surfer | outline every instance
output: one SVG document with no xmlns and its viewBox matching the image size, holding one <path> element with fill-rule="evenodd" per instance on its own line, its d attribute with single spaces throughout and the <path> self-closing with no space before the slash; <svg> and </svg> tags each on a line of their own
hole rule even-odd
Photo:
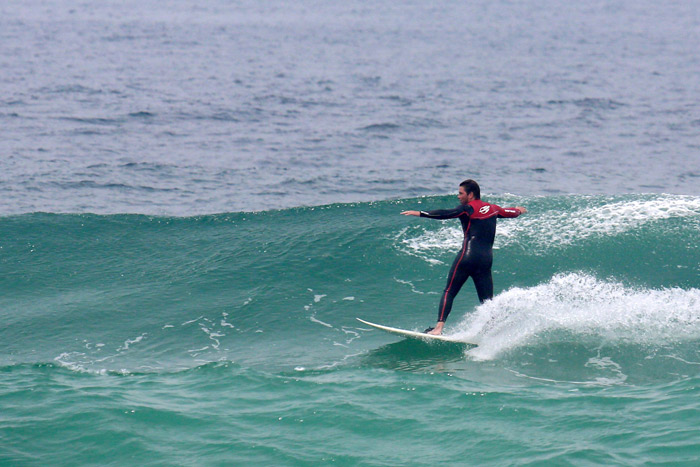
<svg viewBox="0 0 700 467">
<path fill-rule="evenodd" d="M 462 248 L 454 261 L 448 274 L 447 283 L 439 305 L 437 323 L 435 327 L 426 329 L 426 334 L 441 335 L 446 320 L 451 310 L 454 298 L 468 278 L 472 276 L 480 303 L 493 297 L 493 285 L 491 269 L 493 257 L 492 251 L 498 218 L 514 218 L 528 211 L 523 207 L 514 207 L 504 208 L 481 201 L 479 185 L 473 180 L 469 179 L 460 183 L 458 197 L 460 205 L 453 209 L 425 211 L 402 211 L 402 215 L 425 217 L 433 219 L 447 219 L 458 218 L 461 222 L 464 233 Z"/>
</svg>

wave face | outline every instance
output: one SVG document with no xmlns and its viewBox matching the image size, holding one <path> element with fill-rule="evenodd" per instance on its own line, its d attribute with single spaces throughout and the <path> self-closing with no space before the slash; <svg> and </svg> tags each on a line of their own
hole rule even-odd
<svg viewBox="0 0 700 467">
<path fill-rule="evenodd" d="M 401 210 L 452 206 L 454 197 L 435 197 L 181 218 L 136 215 L 32 214 L 2 217 L 0 304 L 2 342 L 0 400 L 6 409 L 0 431 L 8 446 L 0 460 L 36 463 L 70 440 L 71 451 L 61 451 L 66 464 L 144 455 L 158 463 L 195 459 L 198 448 L 208 462 L 310 462 L 326 458 L 348 463 L 385 459 L 390 463 L 408 462 L 420 454 L 397 453 L 386 430 L 400 422 L 398 434 L 426 451 L 432 443 L 446 443 L 442 461 L 453 462 L 466 445 L 486 462 L 504 459 L 615 462 L 625 455 L 638 460 L 696 459 L 700 454 L 696 425 L 700 330 L 700 197 L 661 195 L 518 197 L 509 195 L 487 198 L 502 206 L 525 205 L 530 211 L 520 218 L 499 220 L 494 266 L 495 299 L 480 306 L 470 281 L 458 296 L 446 330 L 480 345 L 472 350 L 403 340 L 360 326 L 355 317 L 418 330 L 434 321 L 447 270 L 460 244 L 459 223 L 398 216 Z M 192 432 L 167 452 L 158 446 L 183 425 Z M 309 428 L 321 441 L 308 451 L 299 447 Z M 47 441 L 37 453 L 30 446 L 36 432 Z M 572 436 L 583 441 L 578 449 L 568 444 Z M 661 447 L 661 439 L 675 439 L 668 449 Z M 455 436 L 446 441 L 442 430 L 450 430 Z M 543 441 L 532 444 L 531 430 Z"/>
</svg>

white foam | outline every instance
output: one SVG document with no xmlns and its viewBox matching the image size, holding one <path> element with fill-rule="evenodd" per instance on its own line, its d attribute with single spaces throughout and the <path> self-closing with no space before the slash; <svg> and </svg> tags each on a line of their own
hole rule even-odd
<svg viewBox="0 0 700 467">
<path fill-rule="evenodd" d="M 131 374 L 128 370 L 124 369 L 118 370 L 108 370 L 105 368 L 97 368 L 93 369 L 89 367 L 93 363 L 100 363 L 106 359 L 95 360 L 94 362 L 89 361 L 86 354 L 78 352 L 65 352 L 54 358 L 54 360 L 58 366 L 62 367 L 74 372 L 91 374 L 96 375 L 116 374 L 127 375 Z"/>
<path fill-rule="evenodd" d="M 224 337 L 227 335 L 217 332 L 216 332 L 211 329 L 207 328 L 204 324 L 200 323 L 200 328 L 208 337 L 208 338 L 214 342 L 211 346 L 215 349 L 219 350 L 220 344 L 219 337 Z"/>
<path fill-rule="evenodd" d="M 123 350 L 128 350 L 131 345 L 134 344 L 141 342 L 147 335 L 147 333 L 144 333 L 139 336 L 133 339 L 129 339 L 125 341 L 123 345 L 117 349 L 118 352 L 125 351 Z"/>
<path fill-rule="evenodd" d="M 322 325 L 329 328 L 333 328 L 334 327 L 330 324 L 322 321 L 318 319 L 313 315 L 309 316 L 309 318 L 311 321 Z"/>
<path fill-rule="evenodd" d="M 72 371 L 79 372 L 88 372 L 84 365 L 75 360 L 85 359 L 85 354 L 78 352 L 64 352 L 53 359 L 58 365 L 68 369 Z"/>
<path fill-rule="evenodd" d="M 441 254 L 446 250 L 452 250 L 459 249 L 463 238 L 463 233 L 459 228 L 446 226 L 434 231 L 423 231 L 418 235 L 414 236 L 408 229 L 403 229 L 396 237 L 400 244 L 399 248 L 404 252 L 410 255 L 419 257 L 432 264 L 444 264 L 444 262 L 434 257 Z"/>
<path fill-rule="evenodd" d="M 422 291 L 421 291 L 416 288 L 412 281 L 398 279 L 398 278 L 394 277 L 394 280 L 398 283 L 405 285 L 408 285 L 413 293 L 420 294 L 422 295 L 427 293 Z M 439 293 L 434 291 L 430 291 L 426 294 L 437 294 Z"/>
<path fill-rule="evenodd" d="M 502 353 L 518 347 L 563 338 L 577 340 L 583 338 L 592 338 L 600 342 L 662 345 L 685 341 L 700 340 L 700 289 L 682 289 L 678 288 L 648 289 L 627 287 L 618 282 L 601 280 L 586 274 L 570 273 L 557 275 L 546 283 L 527 288 L 514 288 L 500 294 L 490 301 L 478 307 L 474 313 L 467 315 L 454 334 L 470 341 L 475 341 L 480 346 L 470 351 L 470 356 L 479 359 L 492 359 Z"/>
<path fill-rule="evenodd" d="M 187 321 L 182 323 L 181 326 L 183 326 L 197 322 L 205 317 L 203 316 L 201 316 L 197 318 L 192 320 Z"/>
<path fill-rule="evenodd" d="M 552 210 L 534 215 L 527 214 L 513 221 L 499 222 L 496 246 L 502 247 L 525 238 L 527 243 L 539 247 L 549 247 L 567 245 L 592 237 L 607 237 L 619 235 L 639 228 L 649 223 L 672 218 L 686 218 L 700 225 L 700 197 L 662 195 L 658 197 L 612 202 L 607 202 L 591 198 L 590 206 L 580 207 L 569 212 L 557 210 Z"/>
<path fill-rule="evenodd" d="M 558 209 L 551 209 L 547 211 L 537 211 L 535 204 L 531 211 L 516 219 L 505 219 L 499 220 L 494 248 L 498 249 L 516 243 L 527 245 L 528 251 L 534 254 L 553 248 L 570 245 L 592 237 L 608 237 L 622 234 L 639 228 L 648 223 L 674 218 L 683 218 L 700 227 L 700 197 L 673 195 L 651 195 L 647 197 L 614 202 L 611 198 L 590 197 L 576 198 L 574 207 L 569 204 Z M 397 233 L 398 248 L 405 253 L 419 257 L 431 264 L 444 264 L 437 257 L 449 251 L 459 250 L 464 235 L 458 223 L 450 222 L 436 230 L 426 230 L 427 227 L 419 228 L 406 228 Z"/>
</svg>

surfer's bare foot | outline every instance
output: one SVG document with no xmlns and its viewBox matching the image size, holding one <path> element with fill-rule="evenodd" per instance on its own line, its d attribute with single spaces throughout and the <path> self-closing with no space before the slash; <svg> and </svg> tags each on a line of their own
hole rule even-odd
<svg viewBox="0 0 700 467">
<path fill-rule="evenodd" d="M 444 326 L 444 322 L 438 322 L 435 327 L 431 330 L 427 332 L 427 334 L 434 335 L 441 335 Z"/>
</svg>

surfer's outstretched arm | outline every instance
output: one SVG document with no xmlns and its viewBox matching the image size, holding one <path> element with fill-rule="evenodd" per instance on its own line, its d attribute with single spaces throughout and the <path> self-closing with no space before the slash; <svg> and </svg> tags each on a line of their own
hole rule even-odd
<svg viewBox="0 0 700 467">
<path fill-rule="evenodd" d="M 500 206 L 493 205 L 497 210 L 499 218 L 512 218 L 517 217 L 527 212 L 526 208 L 520 206 L 514 207 L 501 208 Z"/>
<path fill-rule="evenodd" d="M 403 215 L 425 217 L 436 219 L 449 219 L 471 214 L 468 209 L 468 206 L 459 206 L 456 208 L 443 210 L 421 211 L 412 210 L 404 211 L 399 214 Z M 499 217 L 503 218 L 516 217 L 527 212 L 526 208 L 522 206 L 503 208 L 496 206 L 499 212 Z"/>
<path fill-rule="evenodd" d="M 473 213 L 473 209 L 467 205 L 460 205 L 452 209 L 446 209 L 427 211 L 404 211 L 400 213 L 403 215 L 408 215 L 431 218 L 434 219 L 448 219 L 457 218 L 461 216 L 469 216 Z"/>
</svg>

